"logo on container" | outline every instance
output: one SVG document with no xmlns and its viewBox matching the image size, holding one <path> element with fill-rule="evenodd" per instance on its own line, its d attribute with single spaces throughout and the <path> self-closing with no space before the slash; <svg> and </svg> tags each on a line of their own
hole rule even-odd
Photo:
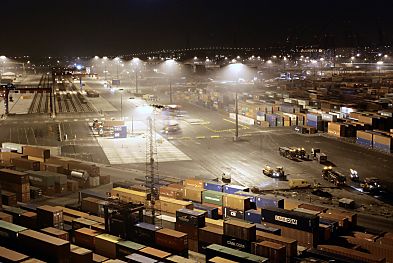
<svg viewBox="0 0 393 263">
<path fill-rule="evenodd" d="M 289 218 L 281 216 L 275 215 L 275 220 L 278 221 L 290 224 L 297 225 L 297 223 L 298 223 L 296 219 Z"/>
</svg>

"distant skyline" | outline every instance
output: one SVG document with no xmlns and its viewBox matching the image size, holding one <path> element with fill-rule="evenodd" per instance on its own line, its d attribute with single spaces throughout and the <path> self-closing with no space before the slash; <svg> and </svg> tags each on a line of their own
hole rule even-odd
<svg viewBox="0 0 393 263">
<path fill-rule="evenodd" d="M 274 1 L 256 0 L 228 1 L 218 0 L 117 0 L 113 1 L 93 0 L 68 1 L 60 0 L 53 1 L 41 0 L 34 1 L 24 0 L 2 0 L 0 4 L 1 23 L 0 30 L 1 38 L 0 55 L 26 55 L 37 56 L 50 55 L 54 56 L 113 55 L 149 50 L 195 47 L 222 46 L 231 47 L 258 47 L 312 44 L 318 44 L 322 47 L 359 46 L 367 44 L 383 45 L 391 43 L 393 34 L 393 18 L 389 1 L 373 1 L 366 5 L 361 1 Z"/>
</svg>

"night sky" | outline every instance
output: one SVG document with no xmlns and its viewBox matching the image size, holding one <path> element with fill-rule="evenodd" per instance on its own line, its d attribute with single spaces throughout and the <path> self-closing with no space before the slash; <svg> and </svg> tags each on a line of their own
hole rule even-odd
<svg viewBox="0 0 393 263">
<path fill-rule="evenodd" d="M 30 55 L 34 56 L 47 55 L 107 55 L 126 54 L 136 51 L 172 48 L 220 46 L 235 47 L 260 47 L 284 45 L 299 45 L 317 43 L 323 46 L 343 46 L 364 45 L 370 43 L 380 44 L 391 43 L 393 32 L 393 13 L 388 1 L 316 0 L 312 1 L 290 0 L 292 1 L 246 0 L 231 1 L 211 0 L 85 0 L 66 1 L 60 0 L 45 1 L 41 0 L 0 0 L 1 22 L 0 55 Z"/>
</svg>

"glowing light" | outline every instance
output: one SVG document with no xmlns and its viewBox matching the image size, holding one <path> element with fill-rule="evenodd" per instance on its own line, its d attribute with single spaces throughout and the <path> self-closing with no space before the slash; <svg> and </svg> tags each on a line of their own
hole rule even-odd
<svg viewBox="0 0 393 263">
<path fill-rule="evenodd" d="M 270 60 L 267 61 L 268 64 L 272 64 L 272 61 Z"/>
<path fill-rule="evenodd" d="M 378 61 L 377 64 L 379 65 L 381 65 L 385 62 L 381 61 Z"/>
</svg>

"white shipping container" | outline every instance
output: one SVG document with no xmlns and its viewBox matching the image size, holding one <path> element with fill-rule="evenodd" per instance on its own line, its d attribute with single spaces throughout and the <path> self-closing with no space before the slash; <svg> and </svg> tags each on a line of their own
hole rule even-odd
<svg viewBox="0 0 393 263">
<path fill-rule="evenodd" d="M 238 114 L 238 120 L 241 124 L 242 123 L 249 125 L 254 125 L 255 121 L 254 119 Z M 230 118 L 232 119 L 236 119 L 236 114 L 234 113 L 230 113 Z"/>
<path fill-rule="evenodd" d="M 26 145 L 14 143 L 9 142 L 5 142 L 3 143 L 2 144 L 2 148 L 11 150 L 16 151 L 19 153 L 22 153 L 22 147 Z"/>
<path fill-rule="evenodd" d="M 322 116 L 322 120 L 326 121 L 335 122 L 337 121 L 337 116 L 335 115 L 330 114 L 326 113 L 322 113 L 321 116 Z"/>
<path fill-rule="evenodd" d="M 257 115 L 257 120 L 260 121 L 265 121 L 266 120 L 266 116 L 265 115 L 261 116 Z"/>
<path fill-rule="evenodd" d="M 307 106 L 309 105 L 309 101 L 307 100 L 302 100 L 298 99 L 298 105 Z"/>
</svg>

